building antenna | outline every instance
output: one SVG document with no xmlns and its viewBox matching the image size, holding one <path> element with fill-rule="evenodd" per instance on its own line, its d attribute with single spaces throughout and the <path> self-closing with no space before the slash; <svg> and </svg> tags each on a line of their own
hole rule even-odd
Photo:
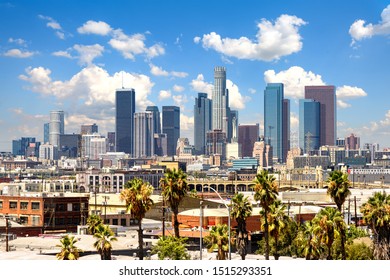
<svg viewBox="0 0 390 280">
<path fill-rule="evenodd" d="M 124 84 L 123 71 L 121 72 L 122 76 L 122 89 L 124 89 Z"/>
</svg>

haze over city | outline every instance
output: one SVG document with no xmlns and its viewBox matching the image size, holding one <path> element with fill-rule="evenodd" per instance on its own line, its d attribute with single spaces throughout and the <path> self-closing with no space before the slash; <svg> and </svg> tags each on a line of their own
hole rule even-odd
<svg viewBox="0 0 390 280">
<path fill-rule="evenodd" d="M 230 108 L 239 111 L 239 124 L 259 123 L 263 135 L 264 93 L 267 83 L 284 83 L 284 97 L 291 100 L 291 131 L 297 133 L 299 124 L 298 100 L 304 97 L 304 85 L 335 85 L 337 98 L 337 137 L 345 137 L 354 132 L 362 142 L 379 143 L 381 148 L 390 147 L 389 134 L 390 119 L 388 65 L 389 60 L 390 6 L 387 1 L 310 1 L 272 1 L 240 1 L 239 5 L 220 1 L 187 1 L 183 4 L 176 1 L 102 1 L 97 4 L 92 1 L 75 2 L 69 1 L 0 1 L 0 22 L 3 27 L 0 31 L 1 100 L 0 105 L 0 151 L 11 151 L 13 139 L 24 137 L 37 137 L 38 142 L 43 140 L 43 124 L 48 122 L 51 109 L 65 111 L 66 133 L 80 133 L 80 125 L 96 123 L 101 134 L 115 130 L 115 89 L 123 87 L 134 88 L 136 92 L 136 112 L 143 111 L 150 105 L 163 106 L 175 105 L 180 107 L 181 137 L 188 137 L 193 144 L 194 117 L 193 108 L 197 92 L 207 92 L 211 98 L 215 66 L 226 66 L 227 85 L 230 95 Z"/>
</svg>

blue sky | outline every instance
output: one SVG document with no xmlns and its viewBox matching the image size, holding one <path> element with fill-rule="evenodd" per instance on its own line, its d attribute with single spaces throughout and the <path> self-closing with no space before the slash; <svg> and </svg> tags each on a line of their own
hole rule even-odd
<svg viewBox="0 0 390 280">
<path fill-rule="evenodd" d="M 264 1 L 247 0 L 235 1 L 69 1 L 30 0 L 26 1 L 0 1 L 0 151 L 11 151 L 11 140 L 26 136 L 43 140 L 43 123 L 48 122 L 50 110 L 63 109 L 66 113 L 66 133 L 79 133 L 81 124 L 97 123 L 102 134 L 114 130 L 114 91 L 122 85 L 136 89 L 137 111 L 143 111 L 147 105 L 177 105 L 181 107 L 181 136 L 193 140 L 193 106 L 195 97 L 199 91 L 211 93 L 214 66 L 226 66 L 231 108 L 239 110 L 239 124 L 263 123 L 263 92 L 267 82 L 283 82 L 285 86 L 285 97 L 291 100 L 291 131 L 298 132 L 298 99 L 303 97 L 304 85 L 336 85 L 338 105 L 337 116 L 339 138 L 354 133 L 361 137 L 361 142 L 379 143 L 383 147 L 390 147 L 390 68 L 390 1 L 363 0 L 359 1 Z"/>
</svg>

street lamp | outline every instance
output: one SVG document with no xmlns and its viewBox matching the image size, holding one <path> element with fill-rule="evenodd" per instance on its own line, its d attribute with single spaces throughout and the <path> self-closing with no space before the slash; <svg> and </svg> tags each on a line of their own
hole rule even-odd
<svg viewBox="0 0 390 280">
<path fill-rule="evenodd" d="M 200 219 L 199 223 L 200 229 L 200 260 L 202 260 L 202 237 L 203 221 L 203 202 L 201 199 L 200 204 Z"/>
<path fill-rule="evenodd" d="M 225 202 L 217 191 L 213 188 L 209 186 L 205 185 L 204 188 L 208 188 L 215 192 L 218 196 L 226 208 L 227 208 L 228 212 L 228 240 L 229 260 L 231 260 L 231 221 L 230 208 Z"/>
</svg>

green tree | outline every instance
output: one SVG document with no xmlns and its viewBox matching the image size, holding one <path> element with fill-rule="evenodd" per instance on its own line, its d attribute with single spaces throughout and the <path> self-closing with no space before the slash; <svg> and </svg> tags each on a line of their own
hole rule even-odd
<svg viewBox="0 0 390 280">
<path fill-rule="evenodd" d="M 186 245 L 187 238 L 179 238 L 172 236 L 166 236 L 165 238 L 161 237 L 157 243 L 153 248 L 152 250 L 152 254 L 156 254 L 157 253 L 159 261 L 160 260 L 168 259 L 173 260 L 188 260 L 190 259 L 190 255 L 187 250 Z"/>
<path fill-rule="evenodd" d="M 349 189 L 351 183 L 348 178 L 348 174 L 342 172 L 337 170 L 330 173 L 330 175 L 327 181 L 329 184 L 327 192 L 331 197 L 337 206 L 338 210 L 342 213 L 342 206 L 348 197 L 351 193 Z M 345 260 L 346 258 L 345 244 L 346 242 L 345 229 L 340 229 L 342 259 Z"/>
<path fill-rule="evenodd" d="M 275 260 L 278 260 L 280 255 L 281 247 L 280 241 L 280 237 L 282 233 L 286 228 L 289 222 L 289 218 L 285 212 L 286 206 L 282 204 L 280 200 L 275 200 L 273 204 L 271 204 L 269 210 L 267 218 L 268 218 L 269 230 L 269 235 L 273 238 L 274 242 L 273 241 L 274 247 L 273 252 Z M 266 217 L 265 215 L 264 213 L 264 217 Z M 260 211 L 263 212 L 264 210 Z"/>
<path fill-rule="evenodd" d="M 253 188 L 255 192 L 254 199 L 259 202 L 264 212 L 264 217 L 267 217 L 270 207 L 277 198 L 278 192 L 278 186 L 273 175 L 268 175 L 268 171 L 264 170 L 260 172 L 262 173 L 257 174 L 255 179 Z M 268 219 L 264 219 L 264 225 L 265 247 L 265 259 L 269 261 L 269 254 L 270 250 L 269 239 Z"/>
<path fill-rule="evenodd" d="M 336 238 L 340 233 L 341 230 L 345 231 L 346 226 L 341 214 L 337 209 L 330 207 L 326 207 L 319 212 L 313 220 L 315 225 L 313 230 L 315 235 L 317 235 L 317 237 L 327 248 L 327 260 L 333 260 L 332 253 L 332 246 Z"/>
<path fill-rule="evenodd" d="M 374 255 L 375 259 L 390 259 L 390 250 L 389 246 L 390 240 L 390 195 L 388 195 L 384 192 L 375 192 L 372 197 L 369 198 L 368 201 L 361 206 L 360 210 L 363 215 L 363 219 L 365 223 L 369 226 L 373 233 L 374 239 Z"/>
<path fill-rule="evenodd" d="M 93 214 L 91 216 L 90 214 L 88 218 L 87 219 L 87 226 L 88 226 L 87 230 L 89 234 L 94 235 L 97 227 L 102 224 L 103 224 L 103 220 L 102 219 L 99 215 Z"/>
<path fill-rule="evenodd" d="M 347 245 L 346 249 L 347 255 L 347 259 L 350 260 L 372 260 L 374 259 L 373 252 L 372 248 L 363 242 L 355 242 Z"/>
<path fill-rule="evenodd" d="M 217 248 L 217 260 L 226 260 L 227 258 L 227 254 L 229 250 L 228 226 L 225 224 L 219 224 L 215 226 L 212 226 L 210 230 L 208 235 L 204 238 L 205 243 L 207 246 L 209 252 L 213 252 L 215 248 L 216 250 Z"/>
<path fill-rule="evenodd" d="M 60 252 L 56 254 L 57 259 L 60 260 L 78 260 L 81 250 L 76 247 L 75 244 L 77 241 L 74 236 L 65 235 L 64 237 L 60 239 L 60 241 L 61 245 L 56 245 L 56 246 L 61 248 Z"/>
<path fill-rule="evenodd" d="M 238 253 L 241 257 L 242 260 L 245 260 L 245 256 L 247 255 L 248 237 L 248 232 L 246 228 L 246 221 L 248 217 L 252 215 L 252 206 L 247 197 L 243 197 L 245 196 L 241 193 L 237 193 L 232 199 L 231 216 L 235 219 L 237 223 L 236 236 L 236 246 Z"/>
<path fill-rule="evenodd" d="M 187 176 L 184 172 L 180 169 L 176 171 L 176 169 L 170 170 L 172 169 L 167 169 L 164 177 L 160 179 L 160 185 L 162 192 L 163 199 L 165 199 L 170 207 L 174 217 L 174 229 L 175 237 L 179 238 L 180 236 L 178 217 L 179 207 L 181 200 L 186 196 L 188 191 Z"/>
<path fill-rule="evenodd" d="M 132 214 L 134 218 L 138 220 L 138 227 L 139 259 L 143 260 L 144 253 L 143 252 L 143 236 L 142 221 L 146 214 L 151 208 L 153 204 L 151 197 L 154 189 L 149 183 L 145 182 L 139 178 L 134 178 L 126 183 L 120 195 L 121 200 L 124 200 L 128 211 Z"/>
<path fill-rule="evenodd" d="M 96 227 L 94 237 L 97 239 L 93 245 L 97 250 L 101 257 L 101 260 L 111 260 L 112 246 L 112 242 L 117 241 L 117 239 L 114 235 L 113 231 L 110 229 L 108 225 L 106 225 L 100 224 L 100 225 Z"/>
<path fill-rule="evenodd" d="M 308 221 L 307 221 L 302 225 L 301 226 L 296 241 L 298 243 L 297 245 L 301 250 L 301 254 L 307 259 L 305 260 L 320 259 L 322 251 L 320 240 L 315 234 L 314 231 L 316 225 L 312 220 Z"/>
</svg>

